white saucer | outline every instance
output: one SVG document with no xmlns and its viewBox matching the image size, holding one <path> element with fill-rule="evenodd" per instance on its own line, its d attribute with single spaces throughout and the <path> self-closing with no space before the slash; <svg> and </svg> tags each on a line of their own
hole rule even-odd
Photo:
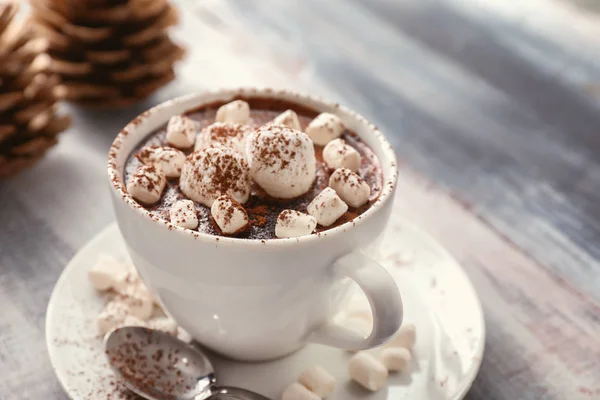
<svg viewBox="0 0 600 400">
<path fill-rule="evenodd" d="M 219 384 L 243 387 L 277 400 L 285 387 L 295 380 L 303 369 L 320 364 L 338 379 L 338 387 L 329 400 L 389 399 L 400 400 L 462 399 L 470 387 L 479 368 L 484 346 L 484 323 L 480 303 L 470 282 L 458 263 L 436 242 L 412 224 L 394 217 L 385 235 L 379 259 L 395 277 L 403 297 L 405 309 L 405 321 L 417 325 L 417 343 L 410 372 L 389 376 L 388 388 L 375 393 L 367 392 L 348 380 L 347 363 L 351 353 L 318 345 L 309 345 L 293 355 L 274 361 L 262 363 L 240 363 L 211 355 L 217 374 Z M 117 226 L 112 223 L 79 251 L 64 270 L 54 289 L 47 309 L 46 338 L 51 361 L 61 385 L 73 400 L 137 398 L 125 392 L 113 376 L 105 360 L 101 340 L 96 329 L 95 318 L 105 302 L 88 282 L 87 271 L 100 253 L 107 253 L 122 259 L 127 259 L 126 250 Z"/>
</svg>

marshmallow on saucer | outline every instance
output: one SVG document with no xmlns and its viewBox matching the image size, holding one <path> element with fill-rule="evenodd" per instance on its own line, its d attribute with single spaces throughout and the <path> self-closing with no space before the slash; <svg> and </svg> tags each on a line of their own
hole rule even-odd
<svg viewBox="0 0 600 400">
<path fill-rule="evenodd" d="M 335 169 L 338 168 L 346 168 L 354 172 L 358 172 L 361 162 L 361 157 L 357 150 L 351 146 L 347 145 L 343 139 L 339 138 L 331 141 L 323 148 L 323 159 L 329 168 Z"/>
<path fill-rule="evenodd" d="M 247 126 L 235 123 L 227 122 L 216 122 L 200 132 L 196 139 L 195 150 L 198 150 L 212 146 L 218 146 L 229 147 L 239 152 L 243 155 L 245 151 L 245 141 L 250 131 Z"/>
<path fill-rule="evenodd" d="M 147 326 L 152 329 L 158 330 L 172 335 L 176 335 L 177 333 L 178 327 L 175 321 L 168 317 L 159 317 L 151 319 L 147 322 Z"/>
<path fill-rule="evenodd" d="M 193 229 L 197 228 L 199 223 L 197 214 L 194 202 L 190 200 L 177 200 L 171 207 L 169 211 L 170 221 L 173 224 L 185 228 L 189 229 Z"/>
<path fill-rule="evenodd" d="M 244 101 L 240 100 L 235 100 L 220 107 L 217 111 L 215 120 L 218 122 L 230 122 L 234 123 L 245 124 L 248 122 L 250 115 L 250 108 L 248 103 Z"/>
<path fill-rule="evenodd" d="M 318 194 L 308 206 L 307 209 L 308 213 L 316 219 L 319 225 L 326 226 L 330 226 L 342 216 L 348 209 L 347 205 L 338 195 L 334 189 L 328 187 Z"/>
<path fill-rule="evenodd" d="M 113 288 L 117 281 L 124 279 L 123 277 L 128 273 L 127 268 L 113 258 L 107 255 L 101 255 L 89 271 L 88 276 L 90 281 L 96 290 L 105 291 Z"/>
<path fill-rule="evenodd" d="M 110 330 L 118 326 L 121 326 L 129 314 L 129 310 L 128 306 L 124 303 L 115 299 L 106 304 L 106 305 L 102 311 L 98 316 L 97 321 L 97 325 L 98 329 L 102 335 L 106 334 Z"/>
<path fill-rule="evenodd" d="M 138 157 L 142 163 L 152 165 L 164 174 L 168 178 L 177 178 L 180 176 L 182 168 L 186 158 L 185 154 L 183 152 L 172 147 L 162 146 L 150 146 L 142 148 L 138 154 Z"/>
<path fill-rule="evenodd" d="M 305 131 L 316 145 L 320 146 L 324 146 L 331 141 L 338 138 L 342 135 L 344 129 L 344 125 L 339 117 L 333 114 L 327 113 L 322 113 L 310 122 Z"/>
<path fill-rule="evenodd" d="M 181 115 L 171 116 L 167 126 L 166 142 L 172 146 L 181 149 L 189 149 L 194 143 L 199 124 L 188 117 Z"/>
<path fill-rule="evenodd" d="M 357 174 L 345 168 L 337 168 L 330 177 L 329 185 L 341 198 L 347 204 L 352 207 L 360 207 L 368 202 L 370 194 L 370 186 Z"/>
<path fill-rule="evenodd" d="M 224 234 L 234 235 L 245 230 L 249 225 L 249 219 L 246 210 L 235 199 L 228 195 L 222 195 L 213 202 L 211 209 L 211 214 L 218 226 Z"/>
<path fill-rule="evenodd" d="M 283 392 L 281 396 L 281 400 L 321 400 L 321 397 L 311 391 L 300 383 L 294 382 L 287 387 Z"/>
<path fill-rule="evenodd" d="M 145 285 L 141 282 L 127 286 L 122 294 L 117 296 L 114 300 L 121 302 L 127 306 L 129 311 L 129 314 L 145 321 L 152 315 L 154 303 L 154 299 Z"/>
<path fill-rule="evenodd" d="M 190 199 L 210 207 L 219 196 L 227 194 L 242 204 L 248 200 L 250 194 L 251 184 L 248 166 L 241 154 L 230 148 L 224 147 L 211 147 L 191 153 L 185 161 L 180 178 L 180 189 Z"/>
<path fill-rule="evenodd" d="M 120 324 L 120 327 L 148 327 L 147 323 L 144 321 L 132 315 L 128 315 L 124 320 L 122 324 Z"/>
<path fill-rule="evenodd" d="M 298 381 L 311 391 L 317 395 L 322 399 L 327 397 L 334 391 L 336 383 L 335 378 L 328 373 L 323 367 L 318 365 L 314 367 L 303 371 L 299 376 Z"/>
<path fill-rule="evenodd" d="M 278 217 L 276 222 L 275 233 L 276 237 L 281 238 L 289 238 L 302 236 L 311 234 L 315 229 L 318 221 L 312 216 L 293 210 L 286 209 L 281 212 Z"/>
<path fill-rule="evenodd" d="M 415 346 L 416 340 L 416 326 L 413 324 L 403 324 L 400 328 L 396 334 L 390 341 L 385 344 L 385 347 L 400 347 L 404 348 L 411 349 Z"/>
<path fill-rule="evenodd" d="M 408 349 L 399 347 L 397 348 L 385 348 L 382 352 L 380 358 L 381 361 L 389 371 L 403 371 L 406 369 L 412 358 L 411 353 Z"/>
<path fill-rule="evenodd" d="M 269 195 L 275 198 L 286 199 L 297 197 L 307 192 L 311 186 L 316 176 L 316 161 L 314 147 L 311 140 L 305 133 L 280 125 L 267 124 L 261 127 L 251 134 L 246 142 L 246 153 L 251 175 L 255 182 Z"/>
<path fill-rule="evenodd" d="M 148 205 L 153 204 L 160 200 L 164 188 L 166 184 L 166 178 L 163 172 L 151 165 L 141 165 L 136 170 L 130 179 L 127 185 L 127 190 L 131 196 L 139 202 Z"/>
<path fill-rule="evenodd" d="M 288 109 L 273 119 L 272 123 L 278 125 L 283 125 L 295 130 L 302 131 L 301 125 L 297 113 L 292 110 Z"/>
<path fill-rule="evenodd" d="M 385 385 L 388 375 L 388 371 L 382 363 L 367 352 L 358 352 L 350 360 L 348 365 L 350 378 L 355 381 L 365 388 L 371 391 L 377 391 Z"/>
</svg>

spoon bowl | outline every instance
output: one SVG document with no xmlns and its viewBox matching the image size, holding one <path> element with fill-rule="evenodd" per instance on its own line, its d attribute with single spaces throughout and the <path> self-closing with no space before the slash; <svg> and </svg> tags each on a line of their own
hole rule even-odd
<svg viewBox="0 0 600 400">
<path fill-rule="evenodd" d="M 217 387 L 214 368 L 207 356 L 198 349 L 166 333 L 143 327 L 120 327 L 108 333 L 104 341 L 105 353 L 112 369 L 122 380 L 126 387 L 142 397 L 152 400 L 198 400 L 211 399 L 270 400 L 263 396 L 245 389 L 230 387 Z"/>
</svg>

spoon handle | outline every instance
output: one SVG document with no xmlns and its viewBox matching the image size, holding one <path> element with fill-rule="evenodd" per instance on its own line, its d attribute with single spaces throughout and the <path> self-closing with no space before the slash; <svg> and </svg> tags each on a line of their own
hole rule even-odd
<svg viewBox="0 0 600 400">
<path fill-rule="evenodd" d="M 205 400 L 270 400 L 270 399 L 257 393 L 245 389 L 234 387 L 217 387 L 212 390 L 212 394 Z"/>
</svg>

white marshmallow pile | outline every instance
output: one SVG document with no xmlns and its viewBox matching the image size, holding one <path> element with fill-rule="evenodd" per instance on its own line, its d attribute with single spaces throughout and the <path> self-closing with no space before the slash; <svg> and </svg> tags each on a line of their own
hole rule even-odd
<svg viewBox="0 0 600 400">
<path fill-rule="evenodd" d="M 276 237 L 281 238 L 290 238 L 308 235 L 314 232 L 318 221 L 312 216 L 293 210 L 283 210 L 279 215 L 276 222 L 275 233 Z"/>
<path fill-rule="evenodd" d="M 314 147 L 309 137 L 303 132 L 291 129 L 281 125 L 274 125 L 268 124 L 258 129 L 249 136 L 246 146 L 246 154 L 251 175 L 255 182 L 269 195 L 276 198 L 285 199 L 297 197 L 307 192 L 316 178 L 316 161 Z"/>
<path fill-rule="evenodd" d="M 338 195 L 334 189 L 327 187 L 316 196 L 307 207 L 308 214 L 314 217 L 319 225 L 325 226 L 329 226 L 336 222 L 348 209 L 347 205 Z"/>
<path fill-rule="evenodd" d="M 329 185 L 339 196 L 345 203 L 352 207 L 360 207 L 368 202 L 370 194 L 370 186 L 357 174 L 345 168 L 337 168 L 330 177 Z"/>
<path fill-rule="evenodd" d="M 169 211 L 170 221 L 173 224 L 185 228 L 190 229 L 194 229 L 198 226 L 199 222 L 194 202 L 190 200 L 177 200 L 171 207 Z"/>
<path fill-rule="evenodd" d="M 211 214 L 218 226 L 224 234 L 232 235 L 246 230 L 249 225 L 249 219 L 245 210 L 242 205 L 229 195 L 222 195 L 215 200 L 211 208 Z"/>
<path fill-rule="evenodd" d="M 141 165 L 136 170 L 127 184 L 127 190 L 132 197 L 141 203 L 148 205 L 154 204 L 160 199 L 166 184 L 166 178 L 163 172 L 153 166 L 145 165 Z"/>
<path fill-rule="evenodd" d="M 358 151 L 351 146 L 346 144 L 344 140 L 340 138 L 331 141 L 324 147 L 322 155 L 324 160 L 328 167 L 332 169 L 343 168 L 349 169 L 353 172 L 358 172 L 361 162 L 361 157 Z"/>
<path fill-rule="evenodd" d="M 168 178 L 177 178 L 180 176 L 182 168 L 186 158 L 185 154 L 181 150 L 166 146 L 150 146 L 142 149 L 137 155 L 142 163 L 152 165 L 161 172 Z"/>
<path fill-rule="evenodd" d="M 198 129 L 198 123 L 188 117 L 181 115 L 177 115 L 171 117 L 167 125 L 167 130 L 166 139 L 167 143 L 174 147 L 181 149 L 188 149 L 193 145 L 196 138 L 196 134 Z"/>
<path fill-rule="evenodd" d="M 246 124 L 250 117 L 250 108 L 248 103 L 244 101 L 240 100 L 235 100 L 220 107 L 217 111 L 215 120 L 218 122 L 229 122 L 241 124 Z"/>
<path fill-rule="evenodd" d="M 278 125 L 283 125 L 287 127 L 295 130 L 302 131 L 302 130 L 298 115 L 292 110 L 287 110 L 273 119 L 272 123 Z"/>
<path fill-rule="evenodd" d="M 305 131 L 315 144 L 319 146 L 325 146 L 331 141 L 340 137 L 344 131 L 344 127 L 343 123 L 339 117 L 333 114 L 327 113 L 322 113 L 310 122 Z"/>
<path fill-rule="evenodd" d="M 247 126 L 235 123 L 225 122 L 215 122 L 200 132 L 196 139 L 195 150 L 199 150 L 211 146 L 229 147 L 243 154 L 245 153 L 245 141 L 250 132 Z"/>
<path fill-rule="evenodd" d="M 120 263 L 110 256 L 102 255 L 88 272 L 89 279 L 95 289 L 109 295 L 109 300 L 97 317 L 97 329 L 103 335 L 115 328 L 125 326 L 142 326 L 162 331 L 174 335 L 187 342 L 191 341 L 190 335 L 178 327 L 174 320 L 166 316 L 138 275 L 133 265 Z"/>
<path fill-rule="evenodd" d="M 242 204 L 246 202 L 250 194 L 251 185 L 248 165 L 240 154 L 234 150 L 226 147 L 210 147 L 192 153 L 185 161 L 179 182 L 181 191 L 190 199 L 206 206 L 211 207 L 214 201 L 220 196 L 225 194 L 229 195 Z"/>
<path fill-rule="evenodd" d="M 317 365 L 317 366 L 306 370 L 301 373 L 298 379 L 298 381 L 291 384 L 283 391 L 281 398 L 283 400 L 318 400 L 323 399 L 330 395 L 334 391 L 336 384 L 336 380 L 322 367 Z"/>
</svg>

